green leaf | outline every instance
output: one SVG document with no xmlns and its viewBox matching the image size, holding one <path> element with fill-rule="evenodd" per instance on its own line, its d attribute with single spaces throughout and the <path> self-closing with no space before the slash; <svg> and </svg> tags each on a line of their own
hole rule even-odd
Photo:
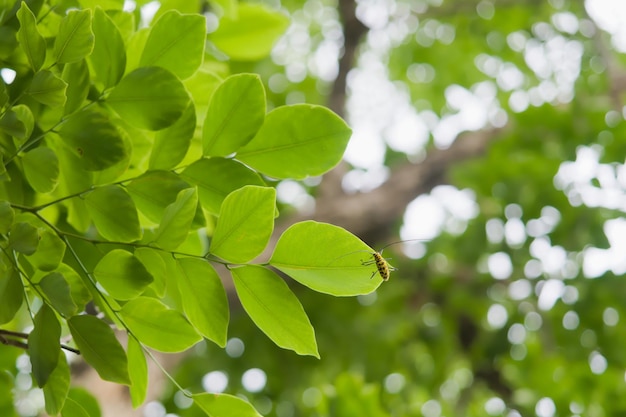
<svg viewBox="0 0 626 417">
<path fill-rule="evenodd" d="M 39 387 L 43 387 L 47 382 L 49 377 L 57 365 L 59 359 L 61 328 L 60 324 L 53 310 L 45 304 L 40 308 L 33 321 L 34 327 L 28 338 L 28 351 L 32 367 L 32 373 Z"/>
<path fill-rule="evenodd" d="M 121 134 L 115 125 L 110 120 L 108 114 L 100 110 L 90 109 L 72 115 L 61 127 L 59 133 L 69 147 L 83 162 L 83 167 L 90 171 L 97 171 L 110 167 L 127 158 L 128 152 Z"/>
<path fill-rule="evenodd" d="M 138 215 L 134 202 L 127 192 L 121 187 L 117 185 L 110 185 L 97 188 L 88 194 L 84 200 L 95 225 L 102 236 L 109 240 L 124 242 L 131 242 L 140 239 L 142 234 L 139 223 Z"/>
<path fill-rule="evenodd" d="M 311 355 L 319 358 L 314 330 L 302 306 L 297 298 L 282 279 L 273 272 L 263 267 L 251 265 L 230 269 L 238 296 L 246 312 L 258 327 L 279 347 L 292 350 L 301 355 Z"/>
<path fill-rule="evenodd" d="M 81 388 L 72 387 L 68 395 L 68 398 L 77 403 L 87 412 L 88 417 L 101 417 L 102 414 L 99 406 L 98 401 L 90 392 L 85 389 Z"/>
<path fill-rule="evenodd" d="M 226 343 L 229 318 L 228 300 L 219 276 L 212 266 L 205 260 L 190 258 L 182 258 L 177 261 L 180 274 L 177 281 L 180 294 L 183 300 L 183 307 L 185 314 L 189 320 L 203 336 L 213 341 L 221 347 L 225 347 Z"/>
<path fill-rule="evenodd" d="M 191 164 L 180 174 L 182 178 L 190 183 L 198 186 L 199 198 L 203 208 L 209 212 L 216 215 L 219 213 L 221 205 L 226 196 L 232 192 L 246 185 L 265 185 L 263 181 L 259 175 L 242 164 L 234 160 L 221 158 L 212 158 L 208 159 L 201 159 Z"/>
<path fill-rule="evenodd" d="M 202 338 L 183 316 L 179 312 L 170 309 L 161 302 L 152 298 L 140 297 L 126 303 L 122 308 L 120 313 L 124 321 L 130 330 L 139 340 L 142 344 L 162 352 L 180 352 L 189 348 L 201 340 Z"/>
<path fill-rule="evenodd" d="M 154 242 L 161 248 L 172 251 L 177 248 L 186 240 L 196 212 L 198 201 L 197 192 L 195 188 L 189 188 L 179 192 L 175 202 L 167 206 L 164 212 L 163 217 L 157 230 Z"/>
<path fill-rule="evenodd" d="M 189 78 L 198 69 L 202 62 L 205 48 L 206 28 L 206 20 L 203 16 L 196 14 L 188 14 L 184 15 L 175 10 L 171 10 L 162 15 L 154 24 L 147 39 L 140 61 L 140 66 L 144 67 L 151 66 L 160 66 L 170 71 L 181 79 Z"/>
<path fill-rule="evenodd" d="M 63 107 L 66 102 L 66 95 L 67 83 L 50 71 L 42 70 L 34 75 L 32 82 L 26 91 L 33 99 L 45 105 L 52 107 Z"/>
<path fill-rule="evenodd" d="M 35 16 L 23 0 L 20 8 L 17 13 L 17 17 L 20 23 L 20 28 L 17 33 L 17 38 L 23 51 L 25 52 L 29 62 L 34 71 L 39 71 L 45 60 L 46 52 L 46 41 L 37 29 L 37 21 Z"/>
<path fill-rule="evenodd" d="M 351 136 L 351 130 L 343 120 L 327 108 L 305 104 L 279 107 L 268 113 L 264 123 L 254 138 L 245 146 L 237 152 L 237 158 L 258 171 L 269 176 L 277 178 L 291 178 L 300 179 L 310 176 L 320 175 L 331 169 L 340 161 Z"/>
<path fill-rule="evenodd" d="M 12 267 L 7 269 L 0 263 L 0 324 L 4 324 L 7 323 L 13 319 L 20 308 L 22 304 L 24 293 L 24 289 L 18 272 Z"/>
<path fill-rule="evenodd" d="M 276 193 L 274 188 L 254 186 L 245 186 L 228 195 L 222 204 L 218 221 L 209 249 L 210 253 L 230 262 L 237 263 L 244 263 L 250 261 L 261 253 L 267 244 L 272 233 L 274 224 L 275 203 Z"/>
<path fill-rule="evenodd" d="M 238 397 L 227 394 L 202 393 L 200 394 L 194 394 L 192 397 L 196 405 L 210 417 L 263 417 L 254 408 L 250 403 Z"/>
<path fill-rule="evenodd" d="M 137 205 L 137 208 L 151 221 L 158 224 L 163 217 L 166 208 L 176 200 L 178 195 L 182 190 L 190 188 L 189 184 L 181 179 L 177 174 L 167 171 L 149 171 L 144 175 L 130 182 L 127 186 L 127 190 L 133 198 Z"/>
<path fill-rule="evenodd" d="M 48 229 L 43 229 L 40 233 L 39 243 L 36 252 L 28 257 L 29 262 L 36 268 L 42 271 L 51 271 L 57 268 L 61 262 L 64 256 L 66 248 L 65 243 L 53 232 Z"/>
<path fill-rule="evenodd" d="M 32 255 L 37 249 L 39 242 L 39 233 L 37 228 L 26 222 L 18 222 L 13 224 L 9 236 L 9 244 L 12 249 L 18 252 L 28 255 Z"/>
<path fill-rule="evenodd" d="M 262 4 L 240 3 L 238 7 L 238 12 L 235 18 L 224 16 L 220 21 L 218 29 L 209 35 L 209 39 L 222 51 L 235 60 L 258 60 L 268 56 L 274 44 L 289 26 L 289 19 L 281 13 L 271 10 Z"/>
<path fill-rule="evenodd" d="M 58 415 L 63 408 L 69 391 L 70 383 L 70 370 L 64 353 L 60 349 L 57 356 L 59 356 L 57 365 L 54 370 L 50 375 L 46 384 L 43 388 L 43 392 L 45 401 L 45 410 L 48 415 Z"/>
<path fill-rule="evenodd" d="M 93 20 L 93 30 L 95 37 L 95 41 L 93 52 L 89 57 L 95 76 L 96 80 L 101 82 L 106 89 L 117 84 L 123 76 L 126 65 L 126 54 L 124 42 L 118 28 L 112 20 L 100 7 L 96 7 Z"/>
<path fill-rule="evenodd" d="M 89 93 L 90 81 L 90 76 L 88 66 L 85 60 L 79 60 L 65 65 L 63 69 L 62 78 L 67 84 L 65 109 L 64 114 L 66 115 L 75 111 L 83 104 Z"/>
<path fill-rule="evenodd" d="M 117 339 L 111 327 L 98 318 L 88 315 L 72 316 L 67 322 L 69 328 L 75 342 L 86 362 L 93 366 L 102 379 L 122 384 L 129 385 L 130 381 L 126 354 Z"/>
<path fill-rule="evenodd" d="M 92 417 L 80 404 L 71 398 L 67 398 L 63 408 L 61 412 L 61 417 Z"/>
<path fill-rule="evenodd" d="M 61 264 L 55 272 L 62 274 L 70 288 L 70 294 L 73 301 L 77 307 L 77 311 L 82 311 L 87 303 L 91 300 L 91 295 L 83 280 L 74 269 L 65 264 Z"/>
<path fill-rule="evenodd" d="M 150 154 L 149 167 L 152 170 L 168 170 L 173 168 L 181 162 L 187 153 L 196 129 L 196 113 L 194 104 L 192 101 L 178 121 L 166 129 L 161 130 L 156 133 L 153 146 Z"/>
<path fill-rule="evenodd" d="M 43 193 L 48 193 L 54 190 L 58 184 L 59 174 L 59 162 L 55 152 L 47 147 L 41 146 L 24 154 L 22 160 L 25 177 L 36 192 Z"/>
<path fill-rule="evenodd" d="M 134 337 L 129 335 L 127 347 L 128 363 L 129 374 L 131 383 L 130 388 L 130 394 L 133 407 L 139 407 L 145 400 L 147 392 L 148 378 L 148 370 L 145 355 L 141 346 Z"/>
<path fill-rule="evenodd" d="M 124 5 L 124 0 L 80 0 L 80 4 L 85 8 L 89 8 L 93 9 L 99 6 L 105 10 L 121 10 Z"/>
<path fill-rule="evenodd" d="M 153 277 L 153 282 L 151 286 L 159 297 L 163 297 L 166 289 L 166 275 L 167 271 L 165 263 L 159 252 L 153 249 L 144 247 L 135 249 L 134 254 L 137 259 L 139 259 L 146 269 Z"/>
<path fill-rule="evenodd" d="M 121 300 L 128 300 L 138 297 L 153 280 L 153 278 L 142 263 L 133 254 L 121 249 L 114 249 L 106 254 L 98 263 L 94 270 L 94 275 L 97 280 L 113 298 Z"/>
<path fill-rule="evenodd" d="M 92 15 L 90 9 L 69 11 L 60 24 L 59 31 L 54 44 L 54 50 L 55 62 L 60 63 L 68 63 L 80 60 L 91 54 L 94 46 L 94 35 L 91 28 Z"/>
<path fill-rule="evenodd" d="M 365 265 L 361 264 L 363 260 L 371 260 L 371 253 L 374 251 L 358 238 L 344 229 L 333 225 L 311 221 L 305 221 L 293 225 L 284 232 L 279 239 L 269 264 L 290 276 L 297 281 L 316 291 L 337 296 L 351 296 L 370 293 L 376 289 L 382 281 L 377 273 L 372 276 L 377 270 L 375 264 Z"/>
<path fill-rule="evenodd" d="M 71 296 L 71 291 L 69 285 L 61 273 L 55 272 L 47 275 L 38 283 L 41 289 L 48 299 L 52 307 L 62 315 L 62 316 L 67 317 L 73 316 L 77 311 L 77 307 Z"/>
<path fill-rule="evenodd" d="M 226 156 L 236 151 L 251 140 L 263 123 L 266 108 L 264 88 L 259 76 L 254 74 L 239 74 L 227 78 L 217 89 L 212 96 L 203 127 L 203 155 Z"/>
<path fill-rule="evenodd" d="M 191 101 L 182 83 L 168 70 L 158 67 L 144 67 L 137 69 L 125 76 L 111 92 L 106 101 L 120 116 L 131 124 L 139 128 L 151 130 L 160 130 L 172 125 L 180 118 Z"/>
<path fill-rule="evenodd" d="M 34 127 L 34 117 L 29 107 L 21 104 L 20 105 L 14 106 L 9 110 L 4 113 L 4 114 L 0 119 L 0 130 L 20 140 L 24 140 L 30 137 Z"/>
<path fill-rule="evenodd" d="M 0 201 L 0 234 L 6 234 L 10 231 L 12 224 L 14 220 L 14 211 L 9 202 L 7 201 Z"/>
</svg>

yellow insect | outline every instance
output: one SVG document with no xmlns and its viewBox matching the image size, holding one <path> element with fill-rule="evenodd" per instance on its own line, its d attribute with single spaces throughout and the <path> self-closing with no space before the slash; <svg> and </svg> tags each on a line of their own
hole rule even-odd
<svg viewBox="0 0 626 417">
<path fill-rule="evenodd" d="M 398 269 L 390 265 L 387 261 L 382 255 L 382 251 L 380 252 L 372 252 L 371 254 L 374 259 L 369 261 L 362 261 L 362 265 L 369 265 L 376 264 L 377 271 L 373 272 L 370 278 L 371 280 L 377 272 L 381 277 L 383 281 L 387 281 L 390 276 L 390 272 Z"/>
<path fill-rule="evenodd" d="M 378 273 L 383 281 L 388 281 L 390 277 L 391 272 L 398 269 L 389 264 L 386 258 L 384 258 L 382 254 L 383 250 L 390 246 L 400 243 L 403 243 L 413 241 L 420 241 L 424 239 L 410 239 L 408 240 L 398 241 L 390 243 L 386 245 L 379 251 L 370 252 L 368 251 L 362 251 L 369 253 L 374 259 L 363 261 L 365 260 L 361 260 L 361 264 L 364 266 L 375 265 L 377 270 L 373 272 L 370 278 L 371 279 Z M 347 254 L 343 256 L 350 255 Z"/>
</svg>

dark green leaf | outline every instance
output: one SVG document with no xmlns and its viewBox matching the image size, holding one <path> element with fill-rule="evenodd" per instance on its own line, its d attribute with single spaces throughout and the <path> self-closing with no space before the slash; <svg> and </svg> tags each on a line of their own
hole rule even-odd
<svg viewBox="0 0 626 417">
<path fill-rule="evenodd" d="M 210 253 L 230 262 L 237 263 L 244 263 L 250 261 L 261 253 L 267 244 L 272 233 L 274 224 L 275 204 L 276 192 L 274 188 L 254 186 L 244 186 L 228 195 L 222 204 L 218 220 L 210 247 Z"/>
<path fill-rule="evenodd" d="M 52 307 L 64 317 L 69 317 L 77 313 L 77 307 L 71 296 L 71 290 L 69 285 L 61 273 L 55 272 L 45 276 L 39 283 L 42 291 L 46 296 Z"/>
<path fill-rule="evenodd" d="M 14 220 L 14 211 L 9 202 L 7 201 L 0 201 L 0 234 L 6 234 L 10 231 L 12 224 Z"/>
<path fill-rule="evenodd" d="M 138 297 L 153 280 L 153 278 L 143 265 L 133 254 L 121 249 L 114 249 L 106 254 L 98 263 L 94 271 L 94 275 L 97 280 L 112 297 L 121 300 L 128 300 Z"/>
<path fill-rule="evenodd" d="M 233 191 L 238 189 L 246 185 L 265 185 L 263 181 L 259 175 L 242 164 L 234 160 L 221 158 L 211 158 L 209 159 L 201 159 L 193 163 L 189 166 L 180 174 L 182 178 L 190 183 L 198 186 L 199 196 L 200 201 L 204 209 L 211 213 L 216 215 L 219 213 L 221 205 L 225 197 Z"/>
<path fill-rule="evenodd" d="M 27 255 L 32 255 L 37 249 L 39 242 L 39 233 L 37 228 L 26 222 L 18 222 L 13 224 L 9 236 L 9 243 L 12 249 Z"/>
<path fill-rule="evenodd" d="M 82 161 L 85 169 L 91 171 L 97 171 L 110 167 L 123 160 L 127 157 L 127 150 L 120 132 L 116 126 L 111 122 L 107 113 L 99 110 L 90 109 L 73 115 L 61 126 L 59 133 L 69 147 Z"/>
<path fill-rule="evenodd" d="M 54 54 L 56 63 L 68 63 L 80 60 L 91 54 L 94 46 L 94 35 L 91 28 L 91 23 L 92 19 L 91 10 L 71 10 L 62 20 L 60 24 L 59 31 L 54 44 Z"/>
<path fill-rule="evenodd" d="M 183 307 L 185 314 L 189 320 L 203 336 L 213 341 L 223 348 L 226 344 L 227 330 L 229 318 L 228 302 L 227 297 L 219 276 L 212 266 L 207 261 L 191 258 L 178 259 L 178 266 L 180 273 L 177 283 L 183 301 Z"/>
<path fill-rule="evenodd" d="M 136 127 L 151 130 L 160 130 L 172 125 L 180 118 L 191 101 L 182 83 L 171 72 L 159 67 L 144 67 L 135 70 L 124 77 L 107 98 L 109 105 L 123 118 Z"/>
<path fill-rule="evenodd" d="M 236 151 L 242 146 L 249 142 L 262 125 L 265 115 L 265 92 L 259 76 L 252 74 L 239 74 L 227 78 L 217 89 L 213 94 L 203 126 L 203 155 L 218 156 L 226 156 Z"/>
<path fill-rule="evenodd" d="M 156 350 L 164 352 L 180 352 L 189 348 L 201 340 L 202 338 L 183 316 L 179 312 L 172 310 L 156 299 L 144 297 L 140 297 L 125 304 L 120 313 L 124 321 L 130 330 L 139 340 L 143 344 Z"/>
<path fill-rule="evenodd" d="M 204 53 L 206 33 L 206 20 L 203 16 L 196 14 L 189 14 L 183 15 L 177 11 L 171 10 L 162 15 L 154 24 L 145 45 L 140 61 L 140 66 L 160 66 L 170 71 L 181 79 L 189 78 L 199 67 L 202 62 Z"/>
<path fill-rule="evenodd" d="M 7 268 L 0 262 L 0 324 L 5 324 L 12 320 L 22 304 L 24 293 L 24 289 L 19 274 L 11 267 Z"/>
<path fill-rule="evenodd" d="M 101 235 L 107 239 L 113 241 L 130 242 L 140 239 L 142 234 L 139 223 L 137 211 L 133 200 L 123 188 L 117 185 L 107 185 L 109 186 L 100 187 L 89 193 L 84 199 L 93 221 Z"/>
<path fill-rule="evenodd" d="M 149 171 L 144 175 L 130 182 L 126 188 L 136 203 L 138 208 L 148 219 L 157 224 L 159 224 L 164 214 L 166 207 L 175 202 L 179 193 L 183 190 L 190 188 L 189 184 L 181 179 L 177 174 L 167 171 Z"/>
<path fill-rule="evenodd" d="M 39 387 L 43 387 L 54 370 L 57 365 L 59 359 L 61 330 L 60 324 L 53 310 L 44 303 L 33 320 L 34 328 L 30 334 L 28 340 L 28 351 L 32 367 L 32 373 Z"/>
<path fill-rule="evenodd" d="M 258 327 L 273 341 L 280 347 L 292 350 L 301 355 L 311 355 L 319 358 L 314 330 L 300 302 L 284 281 L 273 272 L 263 267 L 250 265 L 232 269 L 231 271 L 238 296 L 245 310 Z"/>
<path fill-rule="evenodd" d="M 24 1 L 22 1 L 20 9 L 17 13 L 17 17 L 20 23 L 20 28 L 17 33 L 17 37 L 20 44 L 27 57 L 30 64 L 34 71 L 39 71 L 45 60 L 46 50 L 46 46 L 45 39 L 41 35 L 37 29 L 37 22 L 35 16 Z"/>
<path fill-rule="evenodd" d="M 3 114 L 0 120 L 0 129 L 9 135 L 21 140 L 24 140 L 30 137 L 34 127 L 34 117 L 29 107 L 19 104 L 21 105 L 14 106 Z"/>
<path fill-rule="evenodd" d="M 130 381 L 128 373 L 128 366 L 126 354 L 109 326 L 101 320 L 93 316 L 87 315 L 73 316 L 67 321 L 70 331 L 76 344 L 85 360 L 96 370 L 102 379 L 122 384 L 130 385 Z"/>
<path fill-rule="evenodd" d="M 334 167 L 341 159 L 351 135 L 351 130 L 344 121 L 331 111 L 323 107 L 304 104 L 279 107 L 269 113 L 257 134 L 249 143 L 237 152 L 237 158 L 258 171 L 275 178 L 293 178 L 300 179 L 310 176 L 320 175 Z"/>
<path fill-rule="evenodd" d="M 43 271 L 51 271 L 57 268 L 61 262 L 65 253 L 66 247 L 64 242 L 53 232 L 48 229 L 44 229 L 43 231 L 40 231 L 40 238 L 36 253 L 28 257 L 29 262 L 36 268 Z"/>
</svg>

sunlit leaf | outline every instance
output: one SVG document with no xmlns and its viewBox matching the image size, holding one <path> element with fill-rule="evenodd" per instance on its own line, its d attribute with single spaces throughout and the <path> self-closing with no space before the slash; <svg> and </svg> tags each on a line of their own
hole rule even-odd
<svg viewBox="0 0 626 417">
<path fill-rule="evenodd" d="M 18 19 L 20 23 L 20 28 L 17 34 L 18 40 L 27 57 L 30 64 L 34 71 L 38 71 L 44 63 L 46 51 L 46 45 L 45 40 L 42 35 L 38 32 L 36 18 L 26 3 L 22 1 L 21 6 L 17 14 Z"/>
<path fill-rule="evenodd" d="M 180 352 L 189 348 L 201 340 L 201 336 L 196 331 L 180 313 L 169 308 L 159 301 L 153 298 L 140 297 L 125 304 L 120 313 L 128 327 L 139 340 L 143 344 L 156 350 L 164 352 Z"/>
<path fill-rule="evenodd" d="M 226 394 L 202 393 L 193 395 L 194 404 L 195 404 L 210 417 L 262 417 L 254 408 L 250 403 L 238 397 Z"/>
<path fill-rule="evenodd" d="M 189 188 L 179 192 L 176 201 L 166 207 L 158 229 L 156 233 L 155 242 L 161 248 L 169 250 L 174 250 L 185 241 L 190 230 L 196 212 L 198 201 L 197 192 L 195 188 Z"/>
<path fill-rule="evenodd" d="M 377 271 L 374 264 L 363 265 L 362 259 L 371 259 L 371 249 L 357 237 L 337 226 L 311 221 L 305 221 L 293 225 L 284 232 L 279 239 L 269 263 L 302 284 L 307 286 L 316 291 L 339 296 L 350 296 L 369 293 L 375 290 L 382 281 L 379 275 L 373 273 Z"/>
<path fill-rule="evenodd" d="M 101 235 L 107 239 L 114 241 L 129 242 L 137 240 L 141 238 L 141 231 L 137 211 L 133 200 L 123 188 L 117 185 L 107 185 L 109 186 L 100 187 L 89 193 L 85 198 L 85 203 L 94 223 Z"/>
<path fill-rule="evenodd" d="M 230 262 L 237 263 L 244 263 L 249 261 L 260 254 L 267 244 L 272 233 L 274 224 L 275 202 L 276 193 L 274 188 L 254 186 L 244 186 L 228 195 L 222 204 L 218 220 L 210 247 L 210 253 Z"/>
<path fill-rule="evenodd" d="M 44 70 L 35 74 L 31 83 L 26 92 L 28 94 L 34 99 L 41 103 L 51 107 L 63 107 L 66 102 L 66 97 L 67 83 L 56 75 L 49 71 Z"/>
<path fill-rule="evenodd" d="M 195 72 L 202 62 L 204 53 L 206 33 L 206 20 L 203 16 L 196 14 L 182 14 L 175 10 L 171 10 L 160 16 L 151 29 L 140 60 L 140 66 L 160 66 L 170 71 L 181 79 L 187 78 Z"/>
<path fill-rule="evenodd" d="M 62 19 L 54 45 L 54 54 L 56 63 L 68 63 L 77 61 L 89 55 L 92 51 L 94 44 L 94 35 L 91 28 L 91 23 L 92 17 L 90 8 L 85 10 L 72 10 Z"/>
<path fill-rule="evenodd" d="M 133 407 L 139 407 L 145 400 L 147 392 L 148 378 L 148 370 L 145 355 L 141 346 L 134 337 L 129 336 L 127 349 L 129 374 L 131 383 L 130 388 L 130 394 Z"/>
<path fill-rule="evenodd" d="M 123 76 L 126 65 L 126 54 L 124 42 L 118 28 L 109 16 L 98 6 L 94 11 L 93 26 L 93 30 L 95 37 L 95 41 L 93 52 L 89 58 L 97 80 L 101 82 L 106 89 L 117 84 Z"/>
<path fill-rule="evenodd" d="M 45 410 L 50 415 L 56 415 L 60 413 L 63 408 L 69 391 L 70 383 L 70 370 L 64 353 L 60 349 L 58 352 L 59 359 L 57 365 L 54 370 L 50 375 L 46 384 L 43 388 L 43 392 L 45 401 Z"/>
<path fill-rule="evenodd" d="M 179 290 L 183 301 L 183 307 L 185 314 L 189 320 L 203 336 L 213 341 L 223 348 L 226 344 L 227 329 L 229 318 L 229 314 L 227 297 L 219 276 L 212 266 L 207 261 L 191 258 L 185 258 L 177 260 L 180 275 L 177 281 Z"/>
<path fill-rule="evenodd" d="M 180 118 L 191 101 L 183 85 L 174 74 L 161 67 L 141 67 L 126 75 L 111 92 L 106 101 L 120 116 L 136 127 L 151 130 L 160 130 L 172 125 Z"/>
<path fill-rule="evenodd" d="M 40 146 L 24 154 L 22 161 L 25 175 L 30 185 L 37 191 L 41 193 L 47 193 L 53 191 L 57 185 L 59 176 L 59 161 L 54 151 L 48 147 Z"/>
<path fill-rule="evenodd" d="M 331 111 L 324 107 L 304 104 L 279 107 L 268 113 L 262 126 L 253 139 L 246 145 L 237 151 L 237 158 L 258 171 L 275 178 L 304 178 L 308 176 L 320 175 L 334 167 L 341 159 L 351 136 L 351 130 L 345 122 Z"/>
<path fill-rule="evenodd" d="M 206 116 L 203 129 L 203 155 L 220 156 L 226 156 L 236 151 L 253 137 L 261 126 L 265 116 L 265 93 L 262 82 L 258 76 L 253 74 L 237 74 L 226 79 L 213 94 Z"/>
<path fill-rule="evenodd" d="M 311 355 L 319 358 L 315 336 L 313 328 L 302 306 L 297 298 L 282 279 L 272 271 L 263 267 L 250 265 L 232 269 L 231 271 L 238 296 L 245 310 L 258 327 L 273 341 L 280 347 L 292 350 L 301 355 Z"/>
</svg>

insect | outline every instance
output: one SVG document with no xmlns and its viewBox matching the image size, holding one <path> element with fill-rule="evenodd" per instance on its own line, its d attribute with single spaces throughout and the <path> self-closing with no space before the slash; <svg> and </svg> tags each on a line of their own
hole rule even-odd
<svg viewBox="0 0 626 417">
<path fill-rule="evenodd" d="M 375 264 L 377 269 L 377 271 L 374 271 L 369 279 L 372 279 L 377 272 L 382 277 L 383 281 L 387 281 L 390 276 L 390 272 L 398 269 L 390 265 L 387 261 L 382 255 L 382 249 L 381 252 L 372 252 L 373 259 L 369 261 L 362 261 L 362 265 L 366 265 L 364 266 Z"/>
<path fill-rule="evenodd" d="M 374 258 L 369 260 L 361 260 L 361 264 L 364 266 L 375 265 L 377 270 L 373 272 L 370 278 L 371 279 L 378 273 L 383 281 L 388 281 L 390 277 L 391 272 L 398 269 L 388 263 L 388 259 L 383 257 L 382 253 L 384 249 L 388 248 L 388 247 L 399 243 L 403 243 L 413 241 L 420 241 L 424 239 L 410 239 L 408 240 L 398 241 L 390 243 L 386 245 L 379 251 L 370 252 L 368 251 L 362 251 L 368 253 Z M 350 254 L 346 254 L 345 256 Z"/>
</svg>

